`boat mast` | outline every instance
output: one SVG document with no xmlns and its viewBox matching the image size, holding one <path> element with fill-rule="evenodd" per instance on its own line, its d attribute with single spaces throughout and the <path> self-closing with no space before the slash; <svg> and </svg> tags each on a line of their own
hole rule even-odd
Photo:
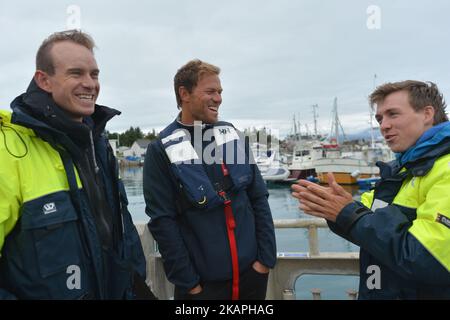
<svg viewBox="0 0 450 320">
<path fill-rule="evenodd" d="M 314 133 L 316 140 L 318 136 L 317 129 L 317 120 L 318 116 L 317 112 L 318 104 L 313 104 L 315 105 L 312 105 L 313 110 L 314 126 Z"/>
<path fill-rule="evenodd" d="M 337 98 L 336 96 L 334 100 L 334 104 L 335 122 L 335 128 L 336 144 L 339 145 L 339 126 L 338 128 L 339 121 L 337 109 Z"/>
<path fill-rule="evenodd" d="M 300 144 L 301 142 L 301 132 L 300 121 L 296 119 L 295 113 L 293 116 L 293 124 L 294 134 L 293 132 L 294 138 L 294 142 L 295 140 L 297 144 Z M 300 118 L 300 116 L 297 117 Z"/>
<path fill-rule="evenodd" d="M 294 137 L 295 138 L 293 139 L 298 140 L 297 133 L 297 127 L 295 115 L 294 113 L 293 118 L 293 125 L 294 133 L 293 131 Z"/>
<path fill-rule="evenodd" d="M 342 124 L 341 124 L 338 116 L 337 105 L 337 97 L 335 97 L 334 101 L 333 110 L 334 116 L 333 123 L 332 123 L 330 136 L 332 137 L 333 135 L 333 133 L 336 138 L 336 144 L 340 145 L 339 144 L 339 127 L 342 131 L 344 141 L 347 140 L 346 137 Z"/>
</svg>

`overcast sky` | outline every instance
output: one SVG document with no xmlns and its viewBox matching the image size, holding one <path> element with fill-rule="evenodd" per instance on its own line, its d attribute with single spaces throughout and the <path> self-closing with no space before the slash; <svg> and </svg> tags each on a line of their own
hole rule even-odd
<svg viewBox="0 0 450 320">
<path fill-rule="evenodd" d="M 132 126 L 139 126 L 145 131 L 153 128 L 160 130 L 173 120 L 177 113 L 173 87 L 173 77 L 177 69 L 191 59 L 198 58 L 219 66 L 222 70 L 223 102 L 220 109 L 220 118 L 232 122 L 241 129 L 251 126 L 265 126 L 280 130 L 282 135 L 291 132 L 293 114 L 312 130 L 313 126 L 312 105 L 319 104 L 319 130 L 328 133 L 334 97 L 338 98 L 339 113 L 344 129 L 349 132 L 369 127 L 369 109 L 367 98 L 374 86 L 374 73 L 376 84 L 407 79 L 429 80 L 437 83 L 446 98 L 450 99 L 450 47 L 449 43 L 450 19 L 450 2 L 445 0 L 422 1 L 412 0 L 332 0 L 212 1 L 194 0 L 100 1 L 0 0 L 0 31 L 1 36 L 0 59 L 0 108 L 7 110 L 12 99 L 24 91 L 33 75 L 35 54 L 42 40 L 53 32 L 79 25 L 81 29 L 92 35 L 97 44 L 96 57 L 100 70 L 101 92 L 97 102 L 121 110 L 123 114 L 110 122 L 108 129 L 112 131 L 122 131 Z"/>
</svg>

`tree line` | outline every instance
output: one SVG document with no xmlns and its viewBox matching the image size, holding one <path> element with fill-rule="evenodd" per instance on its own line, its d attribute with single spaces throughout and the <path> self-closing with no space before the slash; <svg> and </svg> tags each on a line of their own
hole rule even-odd
<svg viewBox="0 0 450 320">
<path fill-rule="evenodd" d="M 106 131 L 108 139 L 114 139 L 118 140 L 120 146 L 125 146 L 130 147 L 136 140 L 141 139 L 146 139 L 151 140 L 155 140 L 158 134 L 154 129 L 145 134 L 139 127 L 135 127 L 131 126 L 129 129 L 122 133 L 112 132 Z M 261 142 L 269 146 L 273 143 L 278 143 L 278 137 L 271 135 L 270 129 L 264 128 L 260 129 L 252 128 L 248 128 L 244 130 L 244 134 L 252 136 L 257 141 Z"/>
<path fill-rule="evenodd" d="M 146 134 L 138 127 L 133 127 L 132 125 L 129 129 L 122 133 L 112 132 L 106 131 L 106 132 L 108 139 L 114 139 L 118 140 L 119 146 L 124 146 L 131 147 L 131 146 L 136 140 L 141 139 L 145 139 L 152 140 L 156 139 L 157 135 L 157 134 L 154 128 Z"/>
</svg>

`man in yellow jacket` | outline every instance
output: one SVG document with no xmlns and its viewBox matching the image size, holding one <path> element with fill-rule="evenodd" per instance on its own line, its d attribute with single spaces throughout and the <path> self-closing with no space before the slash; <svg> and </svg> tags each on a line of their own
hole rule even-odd
<svg viewBox="0 0 450 320">
<path fill-rule="evenodd" d="M 99 70 L 93 53 L 94 43 L 91 37 L 80 31 L 72 30 L 53 34 L 43 42 L 37 53 L 35 74 L 26 92 L 17 97 L 11 104 L 13 112 L 0 111 L 0 298 L 37 299 L 133 299 L 137 293 L 136 286 L 145 276 L 145 260 L 138 235 L 126 206 L 127 202 L 123 185 L 118 176 L 118 167 L 110 146 L 103 132 L 107 121 L 121 112 L 95 103 L 100 87 L 98 78 Z"/>
<path fill-rule="evenodd" d="M 378 163 L 381 179 L 372 192 L 363 194 L 361 202 L 353 201 L 352 196 L 336 183 L 332 173 L 328 173 L 329 187 L 321 186 L 302 180 L 292 186 L 293 196 L 299 199 L 301 209 L 306 213 L 326 219 L 332 231 L 352 242 L 360 247 L 360 274 L 359 299 L 450 299 L 450 132 L 450 124 L 445 113 L 445 103 L 443 98 L 435 84 L 409 80 L 401 82 L 384 84 L 376 89 L 370 96 L 371 106 L 376 105 L 376 117 L 382 134 L 391 150 L 396 153 L 396 160 L 389 163 Z"/>
</svg>

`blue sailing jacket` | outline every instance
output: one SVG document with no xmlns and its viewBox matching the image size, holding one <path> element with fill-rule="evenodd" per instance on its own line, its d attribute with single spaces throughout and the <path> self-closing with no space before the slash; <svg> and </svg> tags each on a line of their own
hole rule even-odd
<svg viewBox="0 0 450 320">
<path fill-rule="evenodd" d="M 230 280 L 232 276 L 232 265 L 225 221 L 223 199 L 216 194 L 221 189 L 225 188 L 232 201 L 232 208 L 236 223 L 235 235 L 238 249 L 239 267 L 241 272 L 248 269 L 256 259 L 268 267 L 273 267 L 276 260 L 276 248 L 273 221 L 267 200 L 268 192 L 257 167 L 252 161 L 249 149 L 232 125 L 224 122 L 198 127 L 200 136 L 199 142 L 193 141 L 195 128 L 182 125 L 176 120 L 161 132 L 159 139 L 151 143 L 148 148 L 144 168 L 144 195 L 146 202 L 146 211 L 151 219 L 148 225 L 159 246 L 168 279 L 182 290 L 187 291 L 203 281 L 215 281 Z M 211 163 L 211 159 L 223 159 L 231 176 L 231 183 L 225 183 L 220 163 Z"/>
</svg>

